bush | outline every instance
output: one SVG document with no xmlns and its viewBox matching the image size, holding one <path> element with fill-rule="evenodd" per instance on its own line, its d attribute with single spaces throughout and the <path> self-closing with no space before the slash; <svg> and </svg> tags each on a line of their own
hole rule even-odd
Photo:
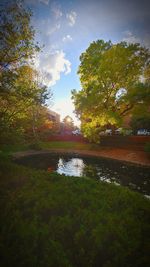
<svg viewBox="0 0 150 267">
<path fill-rule="evenodd" d="M 21 130 L 16 130 L 12 129 L 14 130 L 10 129 L 12 130 L 7 131 L 9 130 L 2 131 L 0 134 L 0 144 L 8 144 L 6 145 L 11 144 L 12 146 L 12 144 L 16 145 L 14 144 L 19 144 L 24 143 L 24 136 Z"/>
</svg>

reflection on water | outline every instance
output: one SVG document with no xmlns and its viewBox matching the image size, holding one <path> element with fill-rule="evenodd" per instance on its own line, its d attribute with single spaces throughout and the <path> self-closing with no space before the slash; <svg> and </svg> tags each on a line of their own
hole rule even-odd
<svg viewBox="0 0 150 267">
<path fill-rule="evenodd" d="M 49 154 L 43 154 L 41 155 L 34 155 L 26 157 L 16 160 L 16 162 L 24 165 L 38 169 L 44 169 L 50 172 L 56 171 L 57 173 L 72 176 L 79 176 L 77 177 L 84 176 L 89 177 L 98 181 L 99 180 L 110 183 L 115 183 L 113 184 L 127 186 L 131 189 L 142 193 L 145 195 L 150 195 L 150 168 L 135 166 L 112 160 L 101 159 L 99 158 L 75 155 Z"/>
<path fill-rule="evenodd" d="M 82 176 L 83 174 L 83 172 L 85 165 L 83 161 L 83 159 L 77 158 L 72 158 L 68 160 L 70 161 L 67 161 L 63 158 L 59 158 L 58 165 L 57 164 L 57 169 L 56 171 L 60 174 L 65 174 L 71 176 Z"/>
</svg>

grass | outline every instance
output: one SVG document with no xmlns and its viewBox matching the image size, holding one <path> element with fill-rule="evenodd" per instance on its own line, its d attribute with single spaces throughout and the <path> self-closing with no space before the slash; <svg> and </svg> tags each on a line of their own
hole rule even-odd
<svg viewBox="0 0 150 267">
<path fill-rule="evenodd" d="M 14 145 L 6 144 L 1 144 L 0 147 L 0 153 L 3 154 L 11 154 L 13 152 L 24 151 L 29 149 L 29 144 L 25 143 L 26 144 L 22 144 L 18 143 L 20 144 L 12 144 Z"/>
<path fill-rule="evenodd" d="M 79 178 L 63 176 L 53 173 L 49 173 L 45 171 L 38 171 L 16 165 L 5 155 L 0 161 L 0 192 L 1 196 L 0 209 L 0 216 L 1 226 L 0 231 L 1 267 L 11 266 L 20 267 L 92 267 L 149 267 L 149 239 L 148 234 L 150 230 L 149 220 L 150 202 L 138 193 L 132 192 L 126 188 L 104 183 L 98 183 L 89 178 Z"/>
<path fill-rule="evenodd" d="M 54 141 L 52 142 L 44 142 L 40 144 L 41 148 L 44 149 L 55 149 L 55 148 L 60 149 L 64 149 L 81 150 L 87 150 L 100 149 L 100 147 L 98 145 L 94 144 L 85 143 L 77 142 L 66 142 L 58 141 Z"/>
<path fill-rule="evenodd" d="M 13 152 L 23 151 L 28 150 L 34 149 L 35 150 L 59 149 L 63 149 L 68 150 L 66 149 L 77 150 L 100 150 L 100 146 L 99 145 L 86 143 L 76 142 L 53 141 L 48 141 L 50 142 L 40 142 L 36 143 L 24 144 L 6 145 L 0 145 L 0 150 L 1 154 L 10 154 Z"/>
</svg>

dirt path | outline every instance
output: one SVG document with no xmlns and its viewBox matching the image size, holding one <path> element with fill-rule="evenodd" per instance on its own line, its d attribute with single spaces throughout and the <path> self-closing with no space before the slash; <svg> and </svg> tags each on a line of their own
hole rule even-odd
<svg viewBox="0 0 150 267">
<path fill-rule="evenodd" d="M 13 153 L 14 158 L 18 158 L 30 155 L 41 154 L 49 153 L 49 152 L 68 153 L 76 153 L 82 155 L 88 155 L 100 157 L 113 159 L 121 161 L 129 162 L 129 163 L 147 166 L 150 166 L 150 155 L 147 153 L 143 151 L 139 151 L 129 150 L 117 148 L 104 148 L 99 151 L 89 150 L 81 150 L 61 149 L 53 149 L 37 151 L 33 150 L 26 151 Z"/>
</svg>

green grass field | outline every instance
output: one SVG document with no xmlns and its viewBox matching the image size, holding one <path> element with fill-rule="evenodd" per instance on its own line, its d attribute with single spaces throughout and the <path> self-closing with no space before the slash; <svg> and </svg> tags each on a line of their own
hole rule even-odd
<svg viewBox="0 0 150 267">
<path fill-rule="evenodd" d="M 41 143 L 41 148 L 44 149 L 53 149 L 57 148 L 64 149 L 81 150 L 87 150 L 100 149 L 100 146 L 95 144 L 91 144 L 78 142 L 70 142 L 72 141 L 68 142 L 57 141 L 53 142 L 45 142 Z"/>
<path fill-rule="evenodd" d="M 1 154 L 10 154 L 13 152 L 23 151 L 28 150 L 35 149 L 35 150 L 54 149 L 61 149 L 84 150 L 99 150 L 101 149 L 100 145 L 87 143 L 62 141 L 51 141 L 47 142 L 41 142 L 28 144 L 24 144 L 6 145 L 0 145 L 0 148 Z"/>
</svg>

